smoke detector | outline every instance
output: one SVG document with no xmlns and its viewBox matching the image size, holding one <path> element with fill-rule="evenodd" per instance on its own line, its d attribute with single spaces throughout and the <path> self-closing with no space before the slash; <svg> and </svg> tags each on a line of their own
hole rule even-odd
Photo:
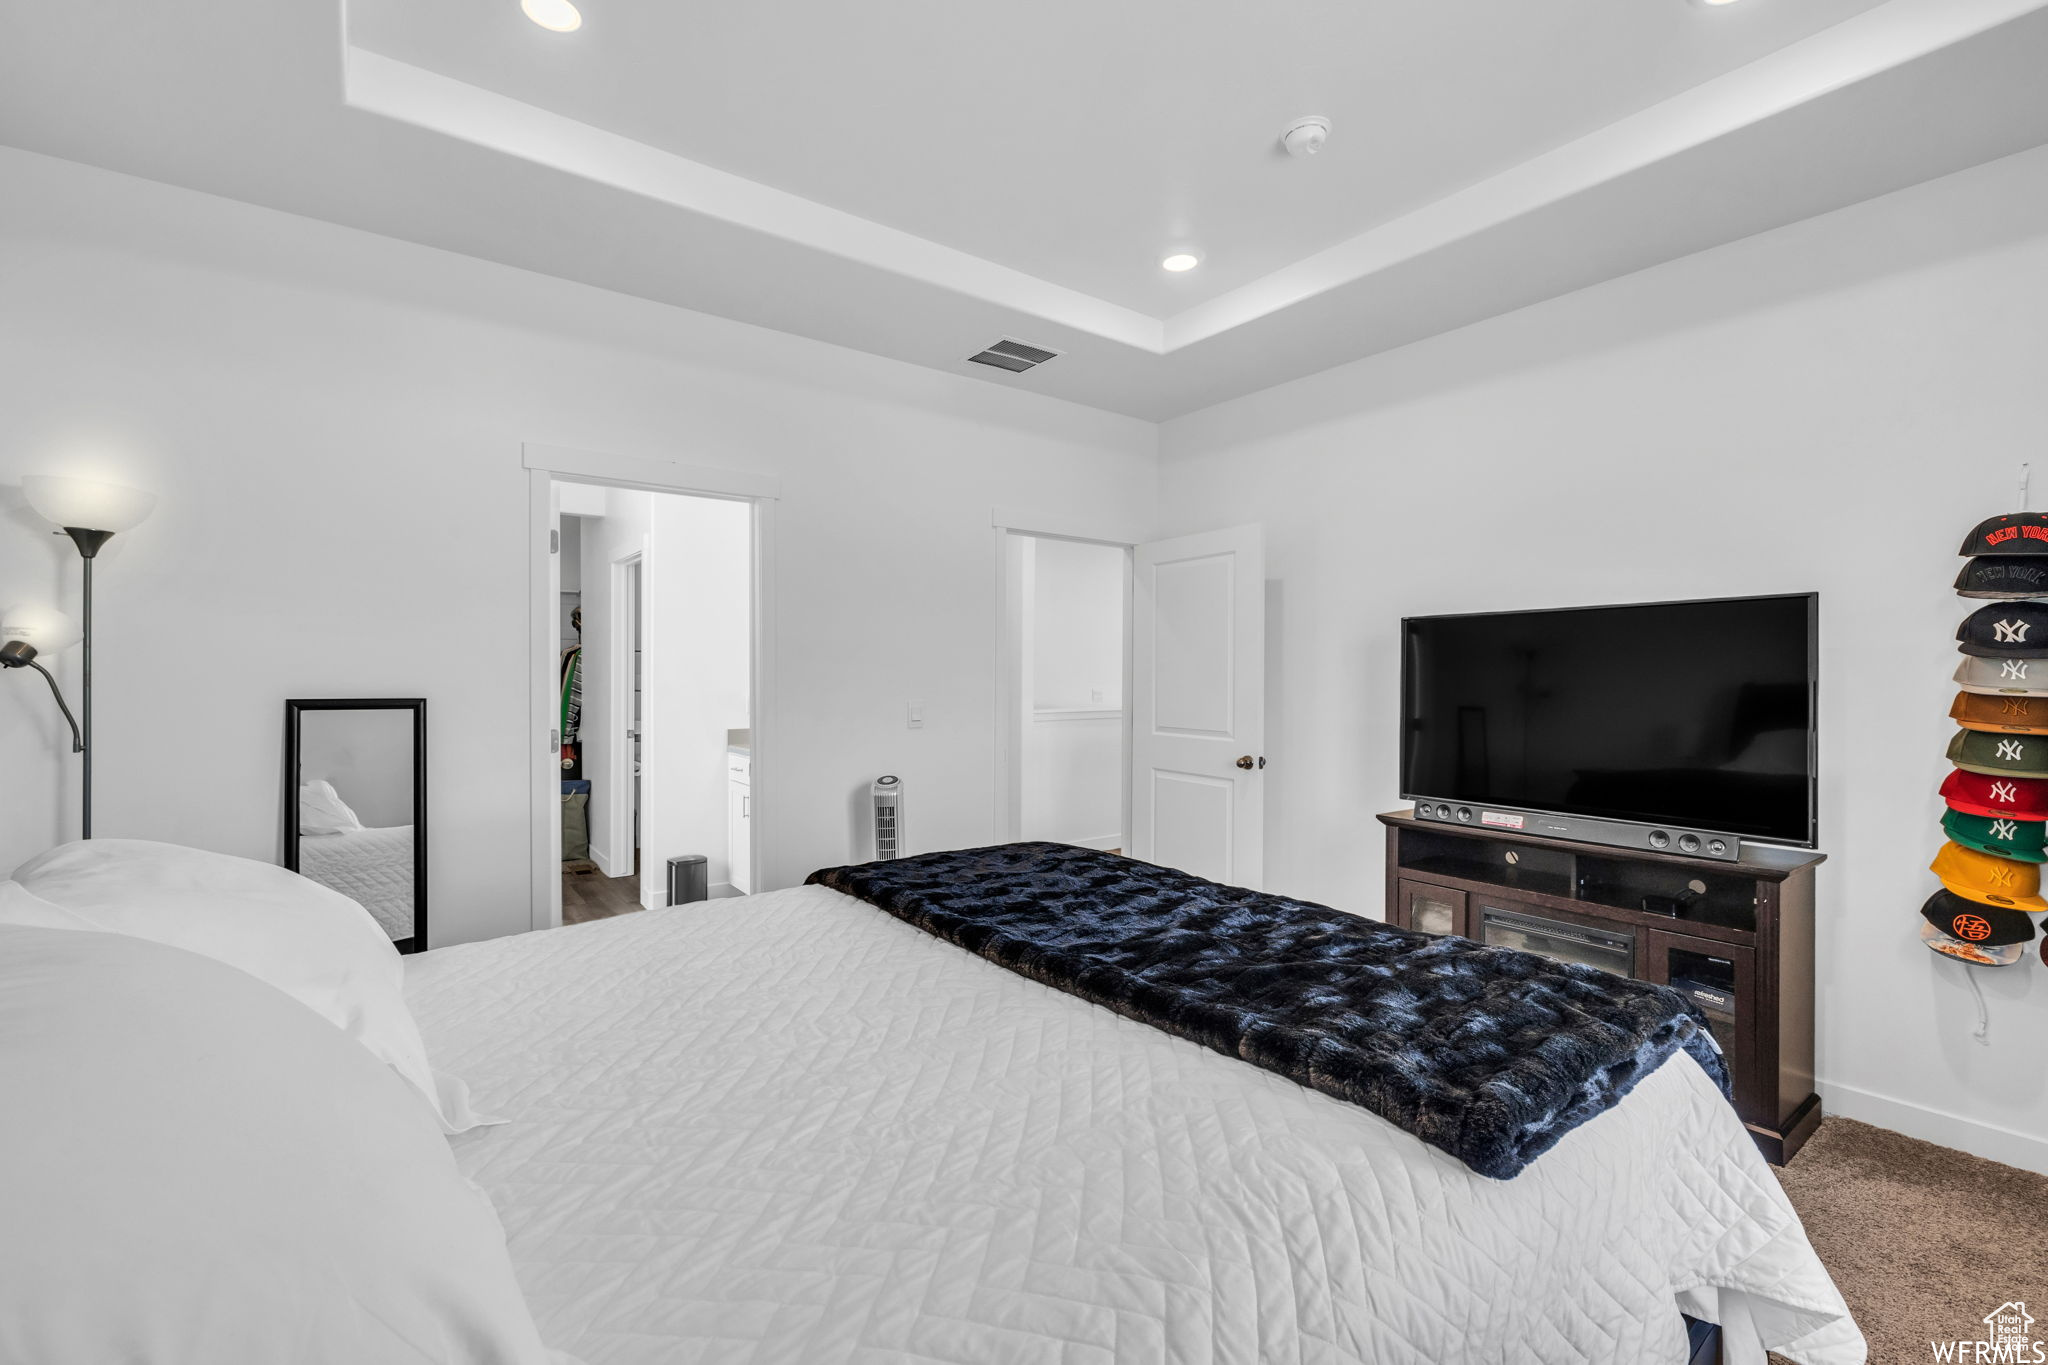
<svg viewBox="0 0 2048 1365">
<path fill-rule="evenodd" d="M 1331 130 L 1331 122 L 1326 116 L 1312 115 L 1294 120 L 1280 135 L 1280 144 L 1290 156 L 1297 158 L 1312 157 L 1320 151 L 1327 140 Z"/>
</svg>

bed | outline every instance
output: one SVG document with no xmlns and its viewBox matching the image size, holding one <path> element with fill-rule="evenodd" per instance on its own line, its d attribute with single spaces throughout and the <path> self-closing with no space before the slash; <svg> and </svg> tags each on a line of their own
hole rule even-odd
<svg viewBox="0 0 2048 1365">
<path fill-rule="evenodd" d="M 393 940 L 410 939 L 414 933 L 415 875 L 412 825 L 381 827 L 361 827 L 336 833 L 300 833 L 298 848 L 298 872 L 363 905 Z"/>
<path fill-rule="evenodd" d="M 1678 1054 L 1511 1181 L 1488 1180 L 1370 1113 L 1018 976 L 833 890 L 807 886 L 438 950 L 406 961 L 406 995 L 436 1067 L 463 1075 L 478 1106 L 510 1121 L 453 1138 L 458 1164 L 496 1203 L 521 1285 L 547 1344 L 593 1365 L 669 1362 L 1376 1362 L 1685 1362 L 1684 1312 L 1724 1324 L 1729 1365 L 1762 1365 L 1764 1343 L 1807 1365 L 1862 1362 L 1863 1343 L 1771 1172 L 1700 1065 Z"/>
</svg>

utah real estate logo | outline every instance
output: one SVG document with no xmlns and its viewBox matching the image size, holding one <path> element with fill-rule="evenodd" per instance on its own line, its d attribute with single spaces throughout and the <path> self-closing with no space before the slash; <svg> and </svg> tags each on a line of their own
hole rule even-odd
<svg viewBox="0 0 2048 1365">
<path fill-rule="evenodd" d="M 2001 1305 L 1983 1319 L 1986 1329 L 1984 1339 L 1939 1341 L 1931 1342 L 1933 1357 L 1936 1362 L 1951 1362 L 1955 1365 L 2043 1365 L 2048 1362 L 2048 1342 L 2032 1340 L 2032 1325 L 2034 1321 L 2023 1302 L 2013 1301 Z"/>
</svg>

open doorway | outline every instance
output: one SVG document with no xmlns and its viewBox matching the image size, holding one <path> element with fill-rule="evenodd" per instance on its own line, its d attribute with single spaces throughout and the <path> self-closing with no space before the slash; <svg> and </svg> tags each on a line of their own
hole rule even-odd
<svg viewBox="0 0 2048 1365">
<path fill-rule="evenodd" d="M 733 785 L 750 781 L 752 726 L 754 507 L 746 501 L 556 480 L 549 487 L 564 638 L 558 643 L 560 831 L 559 922 L 570 924 L 690 901 L 737 895 L 751 883 L 751 838 L 736 836 L 729 822 Z"/>
<path fill-rule="evenodd" d="M 1130 554 L 1127 546 L 1010 532 L 1005 539 L 1006 729 L 1009 838 L 1067 843 L 1107 851 L 1121 851 L 1128 845 L 1128 691 Z"/>
</svg>

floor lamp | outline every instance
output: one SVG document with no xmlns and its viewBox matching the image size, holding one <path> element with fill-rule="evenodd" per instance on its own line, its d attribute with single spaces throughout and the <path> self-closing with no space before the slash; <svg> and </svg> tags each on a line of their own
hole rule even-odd
<svg viewBox="0 0 2048 1365">
<path fill-rule="evenodd" d="M 72 733 L 74 753 L 84 753 L 84 743 L 78 724 L 63 695 L 56 679 L 38 659 L 43 655 L 53 654 L 80 640 L 80 632 L 63 613 L 31 606 L 16 606 L 0 615 L 0 669 L 30 668 L 42 676 Z"/>
<path fill-rule="evenodd" d="M 82 838 L 92 838 L 93 789 L 92 780 L 93 751 L 92 724 L 93 576 L 95 558 L 110 537 L 138 526 L 153 509 L 155 496 L 123 485 L 65 476 L 30 476 L 23 479 L 23 491 L 31 508 L 72 540 L 83 560 L 82 657 L 80 720 L 82 765 Z"/>
</svg>

